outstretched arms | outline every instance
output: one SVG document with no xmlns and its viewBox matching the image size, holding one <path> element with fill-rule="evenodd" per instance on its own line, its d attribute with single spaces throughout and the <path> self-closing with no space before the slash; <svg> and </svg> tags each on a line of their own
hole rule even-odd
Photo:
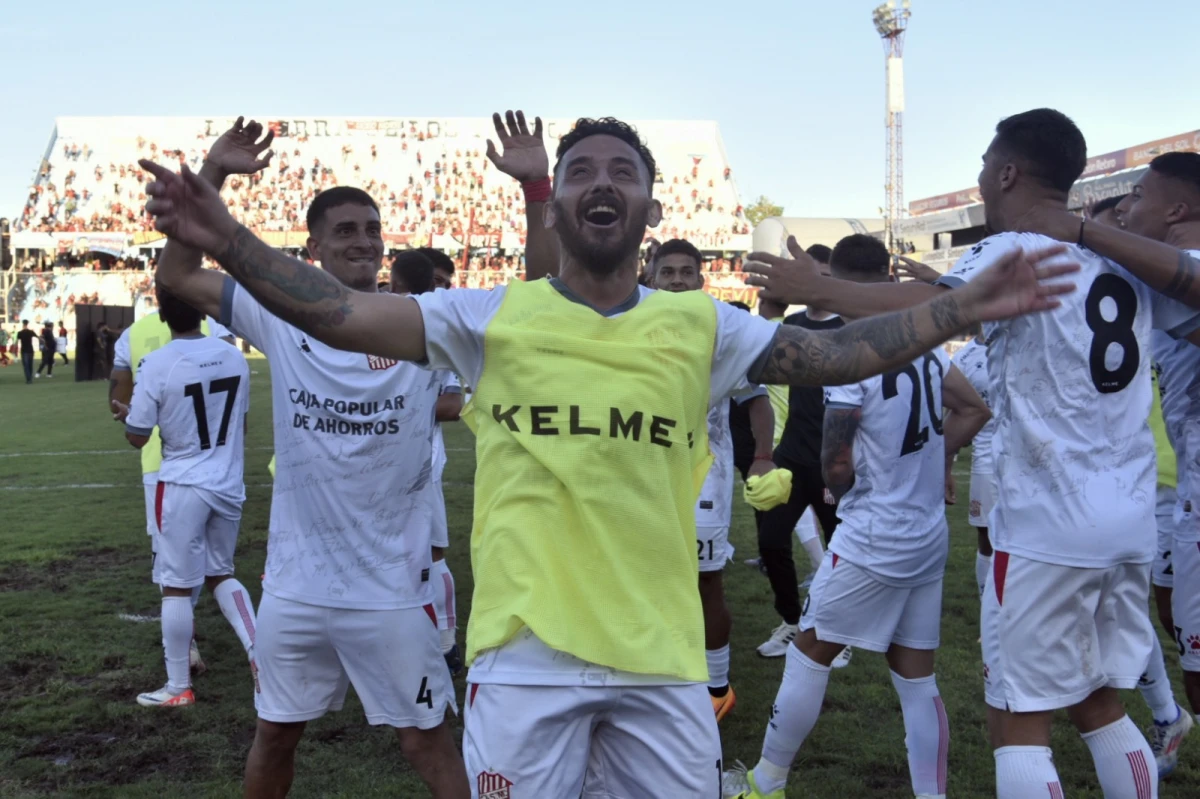
<svg viewBox="0 0 1200 799">
<path fill-rule="evenodd" d="M 769 353 L 747 375 L 752 382 L 799 385 L 835 385 L 856 382 L 908 363 L 979 321 L 999 320 L 1058 307 L 1057 295 L 1073 291 L 1073 284 L 1042 282 L 1079 269 L 1077 263 L 1046 265 L 1044 261 L 1062 253 L 1062 246 L 1028 254 L 1015 249 L 979 274 L 974 280 L 954 290 L 926 287 L 940 294 L 933 299 L 901 312 L 867 318 L 833 331 L 810 331 L 791 325 L 780 326 Z M 793 261 L 756 253 L 759 258 L 770 259 L 768 281 L 789 275 Z M 914 284 L 880 284 L 895 289 Z"/>
<path fill-rule="evenodd" d="M 535 117 L 534 131 L 530 133 L 523 111 L 510 111 L 506 112 L 503 120 L 498 112 L 493 114 L 493 121 L 502 152 L 489 139 L 487 143 L 487 156 L 498 169 L 521 183 L 525 192 L 527 235 L 525 251 L 527 281 L 558 274 L 559 244 L 555 232 L 545 226 L 543 219 L 544 209 L 549 200 L 549 158 L 543 142 L 543 126 L 540 118 Z M 533 199 L 541 196 L 540 192 L 545 192 L 545 199 Z"/>
</svg>

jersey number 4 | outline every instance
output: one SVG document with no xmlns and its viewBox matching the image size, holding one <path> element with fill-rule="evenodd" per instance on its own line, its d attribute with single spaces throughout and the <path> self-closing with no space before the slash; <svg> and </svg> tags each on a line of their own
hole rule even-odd
<svg viewBox="0 0 1200 799">
<path fill-rule="evenodd" d="M 901 375 L 906 375 L 912 383 L 911 404 L 900 455 L 904 456 L 920 450 L 929 440 L 929 427 L 921 427 L 921 397 L 924 396 L 928 411 L 929 422 L 938 436 L 943 435 L 942 419 L 938 414 L 941 404 L 940 397 L 935 398 L 931 370 L 936 369 L 939 385 L 944 374 L 941 362 L 934 356 L 926 354 L 920 363 L 920 372 L 915 362 L 900 370 L 883 375 L 882 392 L 885 401 L 899 396 L 898 380 Z"/>
<path fill-rule="evenodd" d="M 1140 362 L 1140 351 L 1133 327 L 1138 308 L 1137 295 L 1129 283 L 1116 274 L 1104 273 L 1096 276 L 1085 301 L 1085 321 L 1093 335 L 1089 356 L 1089 365 L 1092 382 L 1099 393 L 1116 393 L 1127 387 L 1136 376 Z M 1106 362 L 1107 351 L 1112 344 L 1120 345 L 1122 352 L 1121 360 L 1114 369 L 1108 369 Z M 1104 318 L 1100 304 L 1106 298 L 1112 299 L 1116 312 L 1111 321 Z"/>
<path fill-rule="evenodd" d="M 220 446 L 225 444 L 241 375 L 216 379 L 210 382 L 208 388 L 208 394 L 226 392 L 226 399 L 217 438 L 216 445 Z M 210 438 L 203 384 L 193 383 L 184 386 L 184 394 L 192 399 L 196 419 L 199 441 L 201 450 L 209 450 L 212 445 Z"/>
</svg>

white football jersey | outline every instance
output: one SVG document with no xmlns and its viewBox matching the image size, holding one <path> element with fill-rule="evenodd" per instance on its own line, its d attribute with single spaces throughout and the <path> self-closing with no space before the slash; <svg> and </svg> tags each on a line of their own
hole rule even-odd
<svg viewBox="0 0 1200 799">
<path fill-rule="evenodd" d="M 729 420 L 729 400 L 721 399 L 709 408 L 707 420 L 709 446 L 713 461 L 707 474 L 696 505 L 695 519 L 698 527 L 728 527 L 731 522 L 733 487 L 733 446 Z"/>
<path fill-rule="evenodd" d="M 128 432 L 147 436 L 158 426 L 162 442 L 162 463 L 157 476 L 161 482 L 198 487 L 238 504 L 244 501 L 244 424 L 249 405 L 249 369 L 245 358 L 237 349 L 213 337 L 199 337 L 173 340 L 142 358 L 126 425 Z"/>
<path fill-rule="evenodd" d="M 861 408 L 861 419 L 853 441 L 854 484 L 840 500 L 837 511 L 840 521 L 829 550 L 879 577 L 885 584 L 916 585 L 941 577 L 948 552 L 948 531 L 944 515 L 945 451 L 942 423 L 942 382 L 952 364 L 940 347 L 898 370 L 849 385 L 825 388 L 826 413 L 837 408 Z"/>
<path fill-rule="evenodd" d="M 422 606 L 433 600 L 429 581 L 431 510 L 422 493 L 431 479 L 431 444 L 440 377 L 413 364 L 333 349 L 270 314 L 229 278 L 222 299 L 222 321 L 266 355 L 271 366 L 276 463 L 264 590 L 276 596 L 312 605 L 360 609 L 393 609 Z"/>
<path fill-rule="evenodd" d="M 1151 563 L 1155 549 L 1156 454 L 1148 420 L 1152 402 L 1150 370 L 1151 328 L 1163 329 L 1178 339 L 1200 327 L 1200 313 L 1154 291 L 1113 262 L 1073 244 L 1061 258 L 1079 265 L 1081 270 L 1064 278 L 1077 286 L 1058 309 L 986 325 L 991 404 L 997 427 L 993 442 L 997 497 L 989 528 L 994 548 L 1039 561 L 1083 568 L 1105 568 L 1119 563 Z M 1033 252 L 1058 244 L 1044 236 L 1026 233 L 1005 233 L 986 238 L 965 254 L 939 283 L 956 287 L 1018 247 Z"/>
<path fill-rule="evenodd" d="M 952 362 L 964 376 L 990 409 L 992 404 L 989 398 L 990 385 L 987 370 L 987 347 L 973 337 L 965 346 L 959 349 L 952 358 Z M 995 432 L 996 422 L 993 416 L 984 426 L 973 440 L 971 471 L 990 475 L 993 471 L 992 439 Z"/>
<path fill-rule="evenodd" d="M 440 482 L 447 462 L 447 456 L 445 448 L 441 423 L 435 421 L 432 445 L 432 472 L 433 480 Z M 461 382 L 452 370 L 438 370 L 440 382 L 439 396 L 450 393 L 462 394 Z"/>
</svg>

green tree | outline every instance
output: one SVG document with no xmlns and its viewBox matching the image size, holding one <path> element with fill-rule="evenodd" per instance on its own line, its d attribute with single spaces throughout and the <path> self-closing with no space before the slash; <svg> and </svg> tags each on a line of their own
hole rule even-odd
<svg viewBox="0 0 1200 799">
<path fill-rule="evenodd" d="M 768 218 L 782 216 L 784 209 L 783 207 L 775 204 L 765 195 L 760 195 L 754 203 L 745 209 L 745 215 L 753 227 L 756 226 L 763 220 Z"/>
</svg>

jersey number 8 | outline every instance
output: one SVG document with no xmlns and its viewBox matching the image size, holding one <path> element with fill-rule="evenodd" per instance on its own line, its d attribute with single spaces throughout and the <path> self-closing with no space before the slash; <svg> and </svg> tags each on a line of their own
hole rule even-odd
<svg viewBox="0 0 1200 799">
<path fill-rule="evenodd" d="M 1093 335 L 1089 356 L 1089 365 L 1092 382 L 1099 393 L 1116 393 L 1127 387 L 1136 376 L 1140 362 L 1140 351 L 1133 327 L 1138 308 L 1137 295 L 1129 283 L 1116 274 L 1102 273 L 1095 278 L 1085 302 L 1085 321 Z M 1106 355 L 1111 344 L 1120 345 L 1122 352 L 1120 363 L 1113 369 L 1107 368 Z M 1117 311 L 1111 321 L 1105 319 L 1101 311 L 1101 302 L 1106 298 L 1112 299 Z"/>
</svg>

